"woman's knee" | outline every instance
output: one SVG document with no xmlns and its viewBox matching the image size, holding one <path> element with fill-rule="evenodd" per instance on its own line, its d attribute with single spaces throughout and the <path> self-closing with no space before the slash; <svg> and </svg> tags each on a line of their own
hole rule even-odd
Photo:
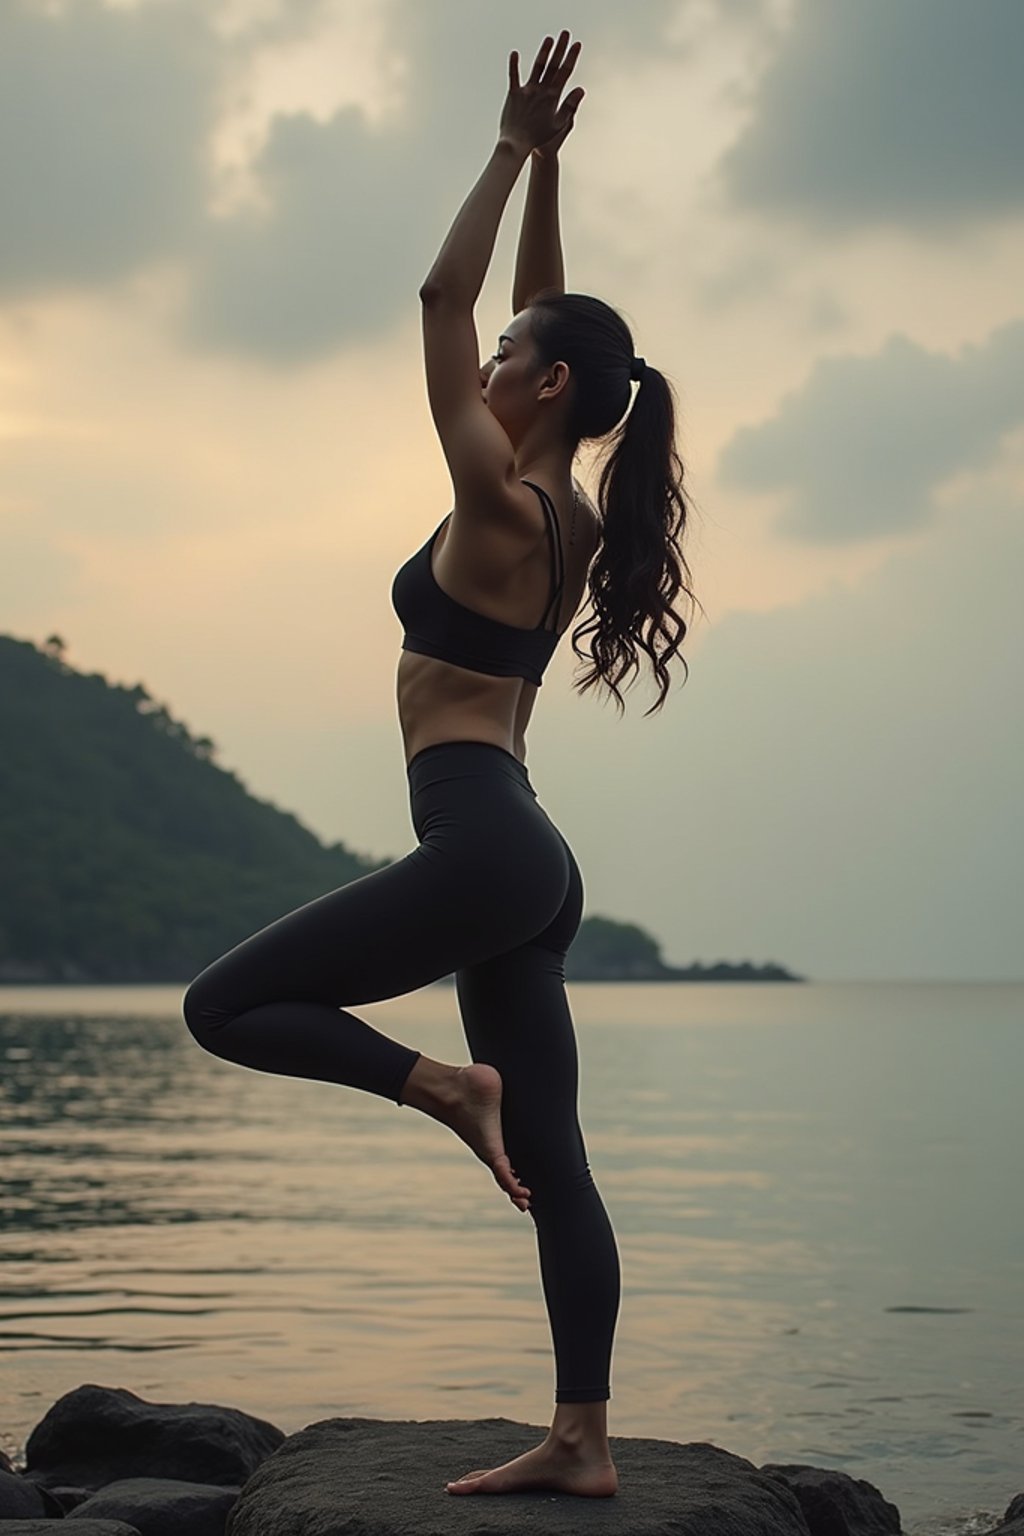
<svg viewBox="0 0 1024 1536">
<path fill-rule="evenodd" d="M 218 1001 L 216 995 L 204 977 L 206 973 L 202 973 L 189 984 L 182 1000 L 182 1012 L 185 1024 L 196 1041 L 205 1048 L 216 1052 L 213 1042 L 217 1029 L 235 1016 L 236 1010 L 225 1007 L 222 1001 Z"/>
<path fill-rule="evenodd" d="M 543 1143 L 529 1136 L 506 1137 L 506 1148 L 518 1175 L 531 1189 L 531 1204 L 541 1213 L 552 1211 L 570 1212 L 580 1200 L 589 1198 L 595 1184 L 577 1122 L 576 1129 L 553 1141 L 548 1137 Z"/>
</svg>

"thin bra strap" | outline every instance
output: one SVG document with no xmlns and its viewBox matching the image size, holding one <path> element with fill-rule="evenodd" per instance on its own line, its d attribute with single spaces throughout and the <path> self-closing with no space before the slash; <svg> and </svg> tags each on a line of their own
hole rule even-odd
<svg viewBox="0 0 1024 1536">
<path fill-rule="evenodd" d="M 546 514 L 546 523 L 551 537 L 555 559 L 552 574 L 552 594 L 541 621 L 541 627 L 547 629 L 547 620 L 553 606 L 560 595 L 564 580 L 564 568 L 556 512 L 549 496 L 541 487 L 530 481 L 524 479 L 523 483 L 531 486 L 538 494 Z M 555 576 L 556 569 L 559 573 L 556 583 Z"/>
</svg>

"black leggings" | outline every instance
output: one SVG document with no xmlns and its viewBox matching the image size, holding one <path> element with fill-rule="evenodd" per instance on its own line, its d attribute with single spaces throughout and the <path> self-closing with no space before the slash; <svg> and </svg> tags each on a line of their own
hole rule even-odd
<svg viewBox="0 0 1024 1536">
<path fill-rule="evenodd" d="M 454 972 L 462 1023 L 472 1059 L 496 1066 L 503 1080 L 501 1116 L 505 1151 L 529 1195 L 555 1357 L 557 1403 L 609 1400 L 613 1337 L 620 1300 L 619 1258 L 612 1227 L 591 1173 L 578 1117 L 578 1060 L 574 1029 L 565 988 L 564 958 L 582 918 L 583 884 L 572 850 L 538 802 L 525 765 L 498 745 L 455 740 L 423 748 L 408 766 L 411 814 L 419 846 L 390 865 L 312 900 L 237 945 L 193 979 L 183 999 L 184 1019 L 197 1042 L 214 1055 L 263 1071 L 335 1082 L 400 1102 L 400 1091 L 420 1052 L 389 1038 L 346 1009 L 414 991 Z"/>
</svg>

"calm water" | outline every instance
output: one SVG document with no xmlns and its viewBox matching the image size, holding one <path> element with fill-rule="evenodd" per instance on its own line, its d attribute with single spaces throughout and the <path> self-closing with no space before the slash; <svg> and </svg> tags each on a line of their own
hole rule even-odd
<svg viewBox="0 0 1024 1536">
<path fill-rule="evenodd" d="M 899 1507 L 908 1532 L 985 1530 L 1024 1483 L 1024 1243 L 1020 1196 L 1020 1095 L 1024 1074 L 1024 985 L 860 984 L 833 985 L 577 984 L 570 989 L 582 1057 L 581 1114 L 590 1160 L 619 1241 L 624 1280 L 609 1413 L 610 1434 L 711 1441 L 756 1463 L 813 1461 L 871 1480 Z M 411 1418 L 502 1416 L 547 1425 L 555 1380 L 532 1226 L 449 1130 L 412 1111 L 332 1085 L 261 1074 L 203 1053 L 179 1021 L 180 988 L 0 988 L 0 1225 L 0 1443 L 14 1455 L 53 1399 L 86 1381 L 127 1387 L 146 1398 L 235 1404 L 291 1431 L 335 1414 Z M 357 1010 L 383 1030 L 441 1059 L 466 1060 L 453 988 L 438 986 Z"/>
</svg>

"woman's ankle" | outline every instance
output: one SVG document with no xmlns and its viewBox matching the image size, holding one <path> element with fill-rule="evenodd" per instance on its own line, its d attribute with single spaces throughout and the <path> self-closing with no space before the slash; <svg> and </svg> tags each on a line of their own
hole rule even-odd
<svg viewBox="0 0 1024 1536">
<path fill-rule="evenodd" d="M 435 1118 L 441 1118 L 458 1101 L 457 1076 L 460 1068 L 444 1063 L 438 1062 L 421 1053 L 404 1083 L 400 1096 L 401 1103 L 418 1109 Z"/>
<path fill-rule="evenodd" d="M 607 1400 L 586 1403 L 556 1403 L 548 1439 L 568 1448 L 587 1448 L 608 1449 L 607 1424 Z"/>
</svg>

